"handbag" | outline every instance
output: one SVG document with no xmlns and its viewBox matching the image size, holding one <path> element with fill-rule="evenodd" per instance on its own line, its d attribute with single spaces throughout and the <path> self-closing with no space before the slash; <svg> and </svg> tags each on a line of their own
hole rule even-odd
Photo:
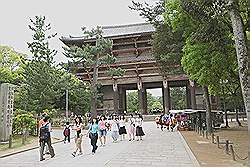
<svg viewBox="0 0 250 167">
<path fill-rule="evenodd" d="M 91 133 L 90 131 L 89 136 L 89 138 L 92 139 L 97 136 L 97 133 Z"/>
</svg>

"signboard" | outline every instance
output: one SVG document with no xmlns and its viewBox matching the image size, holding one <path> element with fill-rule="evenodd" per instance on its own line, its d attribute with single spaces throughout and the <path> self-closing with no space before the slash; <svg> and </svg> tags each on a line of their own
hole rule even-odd
<svg viewBox="0 0 250 167">
<path fill-rule="evenodd" d="M 12 134 L 12 119 L 14 104 L 14 92 L 15 86 L 11 84 L 5 83 L 4 83 L 0 85 L 0 141 L 7 141 L 9 140 L 9 136 Z"/>
</svg>

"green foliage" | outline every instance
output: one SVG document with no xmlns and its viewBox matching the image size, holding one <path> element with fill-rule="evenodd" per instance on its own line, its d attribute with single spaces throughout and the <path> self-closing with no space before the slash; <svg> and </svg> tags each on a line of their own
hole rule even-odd
<svg viewBox="0 0 250 167">
<path fill-rule="evenodd" d="M 171 105 L 171 108 L 177 110 L 181 110 L 186 108 L 186 103 L 187 105 L 186 98 L 186 89 L 183 87 L 172 87 L 174 88 L 170 88 Z"/>
<path fill-rule="evenodd" d="M 162 98 L 156 97 L 151 94 L 152 93 L 147 92 L 147 104 L 148 108 L 147 106 L 149 112 L 152 112 L 153 110 L 157 110 L 157 109 L 161 111 L 163 110 L 163 103 Z"/>
<path fill-rule="evenodd" d="M 161 70 L 162 75 L 166 77 L 167 76 L 172 74 L 183 73 L 181 67 L 180 62 L 182 54 L 182 53 L 181 49 L 183 45 L 182 38 L 182 34 L 178 32 L 173 32 L 173 30 L 168 25 L 164 24 L 158 26 L 156 32 L 153 36 L 153 54 L 158 63 Z"/>
<path fill-rule="evenodd" d="M 16 92 L 15 107 L 21 109 L 31 112 L 32 111 L 39 113 L 43 112 L 44 110 L 48 110 L 52 115 L 52 116 L 60 110 L 65 110 L 65 91 L 69 89 L 69 110 L 73 112 L 77 112 L 83 114 L 89 110 L 89 102 L 88 98 L 90 97 L 87 86 L 80 82 L 75 76 L 60 68 L 53 65 L 53 58 L 56 53 L 54 50 L 49 48 L 49 39 L 53 38 L 55 34 L 51 35 L 47 35 L 47 31 L 51 29 L 49 24 L 45 24 L 45 17 L 39 17 L 35 16 L 35 21 L 31 20 L 30 29 L 34 32 L 33 37 L 33 41 L 28 44 L 31 51 L 33 55 L 32 60 L 25 62 L 22 73 L 23 80 L 22 84 L 18 87 Z"/>
<path fill-rule="evenodd" d="M 21 75 L 23 69 L 22 68 L 22 59 L 26 57 L 25 55 L 17 52 L 12 48 L 7 46 L 0 46 L 0 83 L 2 83 L 7 82 L 5 83 L 20 84 L 20 83 L 22 80 L 23 79 Z"/>
<path fill-rule="evenodd" d="M 46 24 L 46 20 L 45 16 L 35 16 L 35 19 L 30 19 L 30 20 L 32 24 L 30 26 L 29 24 L 29 29 L 35 33 L 31 36 L 33 37 L 33 41 L 27 43 L 31 53 L 33 54 L 33 59 L 37 61 L 45 61 L 49 64 L 53 63 L 53 59 L 57 52 L 56 50 L 53 50 L 49 48 L 49 40 L 57 35 L 56 33 L 49 35 L 47 35 L 47 32 L 51 30 L 51 26 L 50 24 Z"/>
<path fill-rule="evenodd" d="M 139 11 L 141 16 L 149 22 L 157 26 L 158 25 L 162 24 L 163 21 L 162 16 L 163 12 L 164 14 L 165 8 L 164 10 L 165 0 L 161 0 L 154 3 L 156 4 L 152 5 L 151 5 L 146 2 L 143 3 L 132 1 L 132 6 L 130 6 L 128 7 L 132 10 Z"/>
<path fill-rule="evenodd" d="M 139 104 L 138 95 L 138 91 L 132 91 L 127 94 L 127 112 L 131 112 L 135 113 L 133 112 L 138 112 L 139 110 Z M 162 98 L 156 97 L 151 94 L 152 93 L 147 92 L 147 107 L 149 112 L 153 112 L 153 110 L 160 109 L 158 110 L 163 110 L 163 106 L 162 102 L 163 104 Z"/>
<path fill-rule="evenodd" d="M 25 131 L 31 132 L 33 133 L 36 128 L 37 123 L 36 120 L 32 114 L 33 113 L 26 112 L 28 111 L 20 110 L 16 110 L 15 113 L 13 120 L 13 133 L 16 134 L 21 134 Z"/>
<path fill-rule="evenodd" d="M 139 104 L 138 95 L 138 91 L 132 91 L 134 92 L 129 92 L 127 95 L 127 111 L 128 113 L 132 112 L 135 113 L 133 112 L 138 112 L 139 110 Z"/>
</svg>

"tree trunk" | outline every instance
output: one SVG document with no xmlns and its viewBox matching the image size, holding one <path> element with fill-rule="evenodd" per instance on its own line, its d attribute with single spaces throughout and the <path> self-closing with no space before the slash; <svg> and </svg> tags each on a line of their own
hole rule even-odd
<svg viewBox="0 0 250 167">
<path fill-rule="evenodd" d="M 98 73 L 98 69 L 97 62 L 96 62 L 93 68 L 93 79 L 91 85 L 92 90 L 91 103 L 91 118 L 93 118 L 97 117 L 97 83 Z"/>
<path fill-rule="evenodd" d="M 242 126 L 240 121 L 239 120 L 239 116 L 238 109 L 235 109 L 236 122 L 238 123 L 238 126 Z"/>
<path fill-rule="evenodd" d="M 248 76 L 248 56 L 247 49 L 246 38 L 243 26 L 242 19 L 238 10 L 236 0 L 228 0 L 230 5 L 229 12 L 232 24 L 233 32 L 234 33 L 236 50 L 238 63 L 239 69 L 239 75 L 242 93 L 245 107 L 248 119 L 248 131 L 250 134 L 250 95 Z"/>
<path fill-rule="evenodd" d="M 213 132 L 212 128 L 212 124 L 211 109 L 211 105 L 209 97 L 208 88 L 207 86 L 203 86 L 204 96 L 206 103 L 206 124 L 208 133 L 212 133 Z"/>
<path fill-rule="evenodd" d="M 224 111 L 225 115 L 225 119 L 226 127 L 229 128 L 228 117 L 227 110 Z"/>
<path fill-rule="evenodd" d="M 23 127 L 22 138 L 22 145 L 25 145 L 26 137 L 25 138 L 26 133 L 26 129 L 24 128 Z"/>
</svg>

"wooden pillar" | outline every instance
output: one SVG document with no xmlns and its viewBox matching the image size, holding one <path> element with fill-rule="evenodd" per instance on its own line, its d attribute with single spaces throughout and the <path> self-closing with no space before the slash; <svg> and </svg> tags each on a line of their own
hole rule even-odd
<svg viewBox="0 0 250 167">
<path fill-rule="evenodd" d="M 139 106 L 139 113 L 143 114 L 147 114 L 147 104 L 146 104 L 147 102 L 146 97 L 147 99 L 146 94 L 146 90 L 143 86 L 143 84 L 141 78 L 138 78 L 137 86 L 138 90 L 138 94 Z"/>
<path fill-rule="evenodd" d="M 195 86 L 195 82 L 190 80 L 189 84 L 190 82 L 190 86 L 191 100 L 191 108 L 195 110 L 197 109 L 196 100 L 196 92 L 195 91 L 196 87 Z"/>
<path fill-rule="evenodd" d="M 119 88 L 119 113 L 121 114 L 125 113 L 123 112 L 126 111 L 126 90 L 123 88 Z"/>
<path fill-rule="evenodd" d="M 113 99 L 114 113 L 118 113 L 119 105 L 119 94 L 118 89 L 117 80 L 114 80 L 113 85 Z"/>
<path fill-rule="evenodd" d="M 145 87 L 143 87 L 143 89 L 141 90 L 143 90 L 142 94 L 143 96 L 142 101 L 143 99 L 143 114 L 147 114 L 148 113 L 147 110 L 147 92 Z"/>
<path fill-rule="evenodd" d="M 170 104 L 171 106 L 170 101 L 170 90 L 168 84 L 168 82 L 165 78 L 163 81 L 163 102 L 164 108 L 163 106 L 164 110 L 164 114 L 165 113 L 169 114 L 169 111 L 171 107 Z"/>
</svg>

